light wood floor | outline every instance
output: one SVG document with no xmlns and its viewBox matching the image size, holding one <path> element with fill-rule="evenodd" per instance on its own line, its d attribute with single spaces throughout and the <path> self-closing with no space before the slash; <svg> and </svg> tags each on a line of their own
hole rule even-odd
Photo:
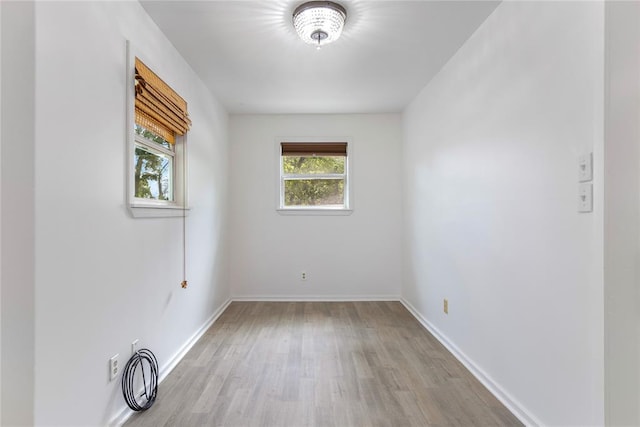
<svg viewBox="0 0 640 427">
<path fill-rule="evenodd" d="M 125 426 L 374 426 L 523 425 L 470 374 L 470 373 L 397 302 L 268 303 L 264 302 L 233 302 L 159 387 L 157 402 L 150 410 L 132 416 Z"/>
</svg>

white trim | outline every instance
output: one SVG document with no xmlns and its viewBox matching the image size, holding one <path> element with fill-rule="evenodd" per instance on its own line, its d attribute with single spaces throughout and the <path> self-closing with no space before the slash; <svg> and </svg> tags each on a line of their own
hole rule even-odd
<svg viewBox="0 0 640 427">
<path fill-rule="evenodd" d="M 217 309 L 203 325 L 199 328 L 171 358 L 160 371 L 159 382 L 163 381 L 167 376 L 177 365 L 184 357 L 187 353 L 206 332 L 227 308 L 233 300 L 229 298 Z"/>
<path fill-rule="evenodd" d="M 130 204 L 128 207 L 129 211 L 134 218 L 155 218 L 178 217 L 189 216 L 190 208 L 184 208 L 177 206 L 158 205 L 156 206 L 144 204 L 140 205 L 134 204 Z"/>
<path fill-rule="evenodd" d="M 231 300 L 241 302 L 348 302 L 371 301 L 395 301 L 400 302 L 401 300 L 400 296 L 396 295 L 375 295 L 371 296 L 353 295 L 306 295 L 284 296 L 254 295 L 247 295 L 245 296 L 233 296 Z"/>
<path fill-rule="evenodd" d="M 154 151 L 157 151 L 161 153 L 171 157 L 175 157 L 176 152 L 175 148 L 175 144 L 171 144 L 167 142 L 172 148 L 168 148 L 157 142 L 148 139 L 144 136 L 134 131 L 134 139 L 137 144 Z"/>
<path fill-rule="evenodd" d="M 165 379 L 184 357 L 188 352 L 214 323 L 227 308 L 233 300 L 229 297 L 204 323 L 182 346 L 169 360 L 164 366 L 160 368 L 158 383 L 159 385 Z M 135 412 L 125 406 L 121 411 L 112 418 L 108 424 L 109 426 L 118 427 L 122 426 Z"/>
<path fill-rule="evenodd" d="M 317 173 L 315 174 L 284 174 L 280 177 L 286 180 L 305 180 L 318 179 L 323 180 L 321 179 L 328 180 L 346 180 L 346 173 L 338 174 L 325 174 Z"/>
<path fill-rule="evenodd" d="M 509 410 L 526 426 L 539 426 L 543 425 L 538 419 L 525 409 L 523 405 L 514 398 L 468 357 L 452 342 L 441 332 L 423 316 L 405 299 L 401 297 L 400 301 L 405 307 L 428 332 L 430 333 L 459 361 Z"/>
<path fill-rule="evenodd" d="M 353 209 L 334 208 L 330 208 L 326 207 L 327 208 L 279 208 L 275 210 L 281 215 L 303 215 L 322 216 L 324 215 L 329 216 L 350 215 L 353 213 Z"/>
</svg>

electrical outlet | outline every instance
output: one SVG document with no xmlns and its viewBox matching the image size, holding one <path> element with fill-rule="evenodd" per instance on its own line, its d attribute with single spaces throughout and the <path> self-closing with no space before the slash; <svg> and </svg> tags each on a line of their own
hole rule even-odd
<svg viewBox="0 0 640 427">
<path fill-rule="evenodd" d="M 578 200 L 578 212 L 584 213 L 593 212 L 593 187 L 592 183 L 579 183 Z"/>
<path fill-rule="evenodd" d="M 110 381 L 112 381 L 117 378 L 117 377 L 119 373 L 119 365 L 118 360 L 119 354 L 115 354 L 112 358 L 109 359 L 109 365 Z"/>
<path fill-rule="evenodd" d="M 448 314 L 448 301 L 449 300 L 445 299 L 443 301 L 443 310 L 445 314 Z"/>
<path fill-rule="evenodd" d="M 593 158 L 592 153 L 588 153 L 579 157 L 578 162 L 578 178 L 579 182 L 585 182 L 593 180 Z"/>
<path fill-rule="evenodd" d="M 303 272 L 302 270 L 300 278 L 302 281 L 306 281 L 307 279 L 307 274 L 304 270 Z"/>
<path fill-rule="evenodd" d="M 138 348 L 139 339 L 135 339 L 131 344 L 131 351 L 132 355 L 135 354 Z"/>
</svg>

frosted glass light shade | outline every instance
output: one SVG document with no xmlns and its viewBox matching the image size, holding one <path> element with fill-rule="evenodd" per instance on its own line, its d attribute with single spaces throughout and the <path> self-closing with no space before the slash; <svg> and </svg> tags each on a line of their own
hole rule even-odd
<svg viewBox="0 0 640 427">
<path fill-rule="evenodd" d="M 336 40 L 340 37 L 346 18 L 346 10 L 339 4 L 328 1 L 311 1 L 298 6 L 293 13 L 293 24 L 299 36 L 304 42 L 318 46 L 318 47 L 332 42 Z"/>
</svg>

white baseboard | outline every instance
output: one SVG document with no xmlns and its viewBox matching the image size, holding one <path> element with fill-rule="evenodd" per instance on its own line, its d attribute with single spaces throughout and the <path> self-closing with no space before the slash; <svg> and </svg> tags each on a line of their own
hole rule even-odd
<svg viewBox="0 0 640 427">
<path fill-rule="evenodd" d="M 346 302 L 369 301 L 399 301 L 401 300 L 399 295 L 375 295 L 371 296 L 355 295 L 296 295 L 293 296 L 289 295 L 276 296 L 270 295 L 247 295 L 245 296 L 233 296 L 231 300 L 242 302 Z"/>
<path fill-rule="evenodd" d="M 231 303 L 233 300 L 229 299 L 219 307 L 210 317 L 183 345 L 160 370 L 159 382 L 163 381 L 170 372 L 174 369 L 187 353 L 214 323 Z"/>
<path fill-rule="evenodd" d="M 503 404 L 526 426 L 539 426 L 544 425 L 528 411 L 515 399 L 479 367 L 442 333 L 413 307 L 406 299 L 401 298 L 400 301 L 422 326 L 426 329 L 448 350 Z"/>
<path fill-rule="evenodd" d="M 158 384 L 162 382 L 178 364 L 184 357 L 187 353 L 214 323 L 232 302 L 232 299 L 227 299 L 204 323 L 182 346 L 170 359 L 164 366 L 160 367 L 159 373 Z M 135 412 L 126 407 L 111 419 L 108 426 L 117 427 L 122 426 Z"/>
</svg>

